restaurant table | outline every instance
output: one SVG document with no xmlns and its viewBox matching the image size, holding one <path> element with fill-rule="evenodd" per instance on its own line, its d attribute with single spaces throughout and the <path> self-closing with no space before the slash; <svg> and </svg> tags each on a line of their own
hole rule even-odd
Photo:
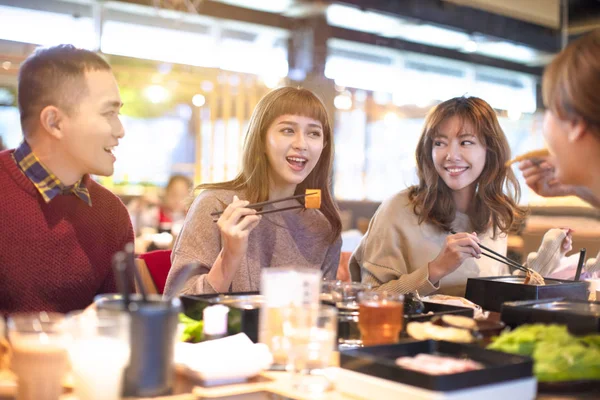
<svg viewBox="0 0 600 400">
<path fill-rule="evenodd" d="M 291 373 L 276 371 L 266 371 L 260 375 L 244 383 L 213 387 L 204 387 L 200 382 L 192 380 L 181 374 L 177 374 L 175 382 L 174 395 L 151 398 L 153 400 L 194 400 L 198 399 L 207 400 L 285 400 L 289 399 L 298 400 L 307 400 L 312 398 L 296 393 L 291 383 Z M 583 393 L 555 394 L 546 393 L 538 394 L 536 400 L 553 400 L 600 399 L 600 391 Z M 359 400 L 362 398 L 345 394 L 337 390 L 333 389 L 318 397 L 319 400 Z M 0 380 L 0 400 L 15 400 L 14 393 L 16 387 L 14 383 L 10 386 Z M 79 400 L 73 395 L 68 393 L 62 396 L 61 400 Z M 151 400 L 148 398 L 125 398 L 129 400 Z M 0 373 L 0 378 L 6 378 L 7 374 Z M 331 361 L 334 366 L 337 362 L 337 358 Z"/>
</svg>

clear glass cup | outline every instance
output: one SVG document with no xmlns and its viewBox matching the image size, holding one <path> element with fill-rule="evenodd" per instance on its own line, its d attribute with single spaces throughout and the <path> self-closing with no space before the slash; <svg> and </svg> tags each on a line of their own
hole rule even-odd
<svg viewBox="0 0 600 400">
<path fill-rule="evenodd" d="M 123 373 L 130 359 L 130 320 L 129 315 L 123 312 L 118 313 L 97 311 L 99 312 L 75 312 L 68 315 L 66 320 L 65 327 L 70 339 L 68 350 L 71 362 L 74 385 L 74 392 L 78 400 L 117 400 L 121 398 L 122 390 Z"/>
<path fill-rule="evenodd" d="M 19 313 L 11 315 L 8 320 L 8 335 L 12 350 L 11 368 L 18 378 L 17 400 L 58 400 L 63 391 L 63 380 L 68 370 L 68 357 L 66 349 L 66 337 L 64 333 L 64 314 L 42 312 L 40 313 Z"/>
<path fill-rule="evenodd" d="M 300 392 L 316 395 L 323 393 L 331 387 L 332 383 L 326 372 L 327 368 L 331 366 L 332 356 L 336 347 L 337 327 L 337 309 L 332 306 L 322 305 L 320 306 L 292 307 L 285 309 L 284 316 L 283 332 L 288 345 L 288 359 L 287 370 L 292 373 L 294 388 Z"/>
<path fill-rule="evenodd" d="M 318 306 L 321 287 L 322 275 L 321 270 L 314 269 L 290 267 L 264 268 L 261 273 L 261 293 L 264 297 L 264 301 L 261 305 L 259 316 L 259 341 L 269 347 L 274 359 L 271 369 L 285 369 L 288 364 L 288 343 L 283 333 L 283 324 L 285 310 L 290 307 L 309 307 Z"/>
<path fill-rule="evenodd" d="M 6 328 L 5 321 L 4 317 L 0 315 L 0 371 L 8 367 L 9 362 L 8 357 L 9 359 L 9 353 L 8 351 L 9 347 L 6 334 Z"/>
<path fill-rule="evenodd" d="M 371 288 L 370 284 L 355 282 L 341 282 L 334 287 L 333 296 L 333 301 L 338 309 L 338 343 L 340 349 L 345 349 L 354 348 L 362 346 L 362 341 L 358 325 L 359 317 L 359 309 L 358 294 Z"/>
<path fill-rule="evenodd" d="M 383 291 L 379 292 L 373 291 L 365 291 L 358 294 L 359 302 L 359 328 L 362 340 L 364 346 L 380 345 L 397 343 L 403 327 L 404 301 L 404 295 Z"/>
<path fill-rule="evenodd" d="M 321 289 L 319 297 L 319 301 L 330 303 L 334 303 L 334 294 L 337 286 L 339 286 L 342 282 L 339 280 L 331 280 L 323 279 L 321 282 Z"/>
<path fill-rule="evenodd" d="M 334 287 L 333 294 L 333 299 L 336 305 L 339 309 L 356 310 L 359 308 L 359 302 L 358 297 L 359 293 L 372 289 L 370 284 L 355 282 L 345 282 L 341 283 Z"/>
</svg>

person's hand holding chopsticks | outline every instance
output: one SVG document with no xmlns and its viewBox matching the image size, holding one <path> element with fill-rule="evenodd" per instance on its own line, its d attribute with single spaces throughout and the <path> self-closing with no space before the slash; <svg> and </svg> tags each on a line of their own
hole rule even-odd
<svg viewBox="0 0 600 400">
<path fill-rule="evenodd" d="M 441 251 L 435 259 L 429 263 L 429 281 L 435 283 L 461 266 L 466 259 L 471 258 L 481 258 L 481 250 L 479 246 L 479 239 L 475 233 L 457 233 L 447 236 Z"/>
<path fill-rule="evenodd" d="M 522 172 L 528 186 L 537 194 L 544 197 L 550 197 L 575 195 L 575 186 L 561 184 L 556 178 L 555 173 L 555 168 L 550 159 L 547 158 L 534 163 L 534 160 L 527 160 L 523 161 L 519 164 L 519 168 Z"/>
<path fill-rule="evenodd" d="M 222 241 L 222 248 L 220 253 L 208 274 L 208 280 L 215 290 L 222 292 L 227 291 L 247 251 L 249 234 L 259 223 L 261 219 L 261 215 L 256 215 L 257 210 L 245 207 L 250 203 L 235 196 L 232 203 L 228 205 L 217 221 L 217 225 L 221 233 Z"/>
<path fill-rule="evenodd" d="M 519 164 L 519 168 L 522 172 L 528 186 L 537 194 L 543 197 L 576 196 L 580 198 L 594 207 L 600 208 L 600 200 L 592 192 L 589 188 L 582 186 L 568 185 L 560 183 L 556 178 L 555 173 L 555 168 L 551 160 L 548 158 L 539 163 L 535 163 L 531 160 L 527 160 L 523 161 Z"/>
<path fill-rule="evenodd" d="M 246 254 L 248 243 L 248 237 L 251 231 L 257 226 L 261 219 L 261 215 L 255 215 L 257 210 L 245 207 L 251 202 L 245 200 L 241 200 L 235 195 L 232 203 L 228 205 L 217 221 L 217 225 L 221 233 L 223 242 L 223 250 L 228 255 L 237 258 L 244 256 Z"/>
</svg>

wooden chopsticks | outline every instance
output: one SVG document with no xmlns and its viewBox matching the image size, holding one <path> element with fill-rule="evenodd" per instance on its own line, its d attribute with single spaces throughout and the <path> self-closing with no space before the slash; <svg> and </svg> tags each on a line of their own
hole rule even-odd
<svg viewBox="0 0 600 400">
<path fill-rule="evenodd" d="M 492 254 L 487 253 L 482 251 L 482 255 L 487 256 L 487 257 L 495 260 L 526 273 L 529 273 L 530 269 L 520 264 L 515 261 L 508 258 L 481 244 L 478 244 L 480 248 Z M 455 230 L 450 232 L 453 234 L 456 234 Z"/>
</svg>

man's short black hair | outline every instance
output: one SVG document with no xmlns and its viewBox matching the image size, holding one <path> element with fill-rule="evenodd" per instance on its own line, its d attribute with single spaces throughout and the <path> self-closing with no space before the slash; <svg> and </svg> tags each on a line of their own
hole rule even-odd
<svg viewBox="0 0 600 400">
<path fill-rule="evenodd" d="M 102 70 L 110 71 L 111 67 L 101 56 L 91 51 L 77 48 L 71 45 L 60 45 L 52 47 L 38 49 L 26 59 L 19 70 L 18 83 L 18 104 L 22 129 L 25 136 L 33 129 L 42 109 L 50 105 L 56 106 L 68 113 L 73 113 L 80 98 L 88 92 L 85 83 L 85 73 L 89 71 Z"/>
</svg>

